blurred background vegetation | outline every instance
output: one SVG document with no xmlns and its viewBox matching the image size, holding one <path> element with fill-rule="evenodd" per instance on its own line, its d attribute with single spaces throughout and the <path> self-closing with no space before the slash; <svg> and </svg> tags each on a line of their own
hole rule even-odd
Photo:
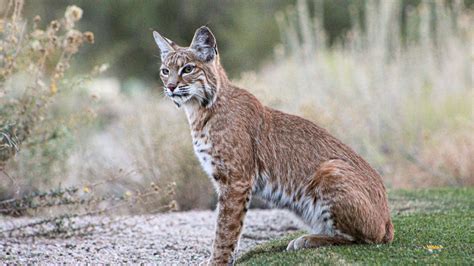
<svg viewBox="0 0 474 266">
<path fill-rule="evenodd" d="M 74 4 L 85 10 L 80 24 L 82 28 L 94 32 L 97 36 L 95 45 L 84 48 L 81 52 L 84 56 L 79 56 L 77 63 L 83 70 L 104 62 L 110 62 L 111 72 L 123 81 L 134 79 L 149 81 L 157 80 L 157 60 L 152 55 L 157 53 L 150 36 L 151 30 L 156 30 L 183 46 L 190 44 L 195 29 L 202 25 L 208 25 L 219 38 L 219 45 L 224 65 L 232 77 L 236 78 L 244 71 L 255 71 L 271 59 L 276 45 L 282 42 L 280 30 L 274 15 L 290 11 L 295 6 L 296 0 L 247 1 L 225 0 L 221 1 L 209 0 L 198 1 L 186 0 L 170 1 L 166 0 L 150 1 L 99 1 L 83 0 L 67 1 L 43 0 L 26 2 L 25 12 L 29 18 L 39 15 L 47 21 L 61 16 L 66 6 Z M 326 42 L 331 45 L 343 39 L 354 23 L 354 13 L 361 12 L 359 18 L 363 20 L 366 0 L 318 0 L 308 2 L 308 12 L 311 17 L 321 17 L 327 38 Z M 420 5 L 421 0 L 400 0 L 401 10 L 398 22 L 404 25 L 402 34 L 406 35 L 407 14 Z M 462 0 L 469 8 L 474 4 L 474 0 Z M 456 1 L 447 1 L 451 6 Z"/>
<path fill-rule="evenodd" d="M 129 212 L 152 212 L 164 209 L 173 194 L 180 209 L 211 208 L 215 203 L 213 190 L 193 154 L 187 122 L 183 113 L 162 97 L 158 76 L 159 58 L 151 33 L 154 29 L 183 46 L 189 43 L 196 28 L 207 24 L 216 35 L 224 66 L 234 81 L 257 95 L 265 104 L 300 115 L 320 124 L 354 148 L 382 173 L 389 188 L 440 186 L 474 186 L 474 159 L 472 69 L 474 55 L 472 51 L 474 0 L 402 0 L 398 1 L 352 0 L 193 1 L 189 0 L 161 1 L 95 1 L 91 0 L 61 1 L 56 0 L 26 1 L 22 7 L 22 14 L 14 14 L 12 5 L 21 1 L 0 0 L 1 25 L 0 66 L 2 70 L 0 96 L 0 200 L 27 198 L 30 207 L 32 193 L 70 187 L 78 188 L 74 195 L 81 199 L 94 196 L 96 200 L 147 194 L 149 189 L 159 194 L 152 200 L 136 201 Z M 80 7 L 80 15 L 68 29 L 66 8 L 75 5 Z M 82 39 L 73 52 L 68 50 L 67 42 L 72 35 Z M 44 49 L 52 49 L 46 61 L 39 60 Z M 62 28 L 51 33 L 53 20 L 58 20 Z M 53 49 L 51 34 L 59 39 L 59 46 Z"/>
</svg>

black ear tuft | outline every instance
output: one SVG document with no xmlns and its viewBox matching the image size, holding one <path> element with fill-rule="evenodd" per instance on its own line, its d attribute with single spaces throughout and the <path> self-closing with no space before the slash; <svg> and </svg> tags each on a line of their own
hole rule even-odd
<svg viewBox="0 0 474 266">
<path fill-rule="evenodd" d="M 217 53 L 217 47 L 216 40 L 214 36 L 208 27 L 203 26 L 196 30 L 193 40 L 190 47 L 195 53 L 201 61 L 208 62 L 212 60 L 216 57 Z"/>
</svg>

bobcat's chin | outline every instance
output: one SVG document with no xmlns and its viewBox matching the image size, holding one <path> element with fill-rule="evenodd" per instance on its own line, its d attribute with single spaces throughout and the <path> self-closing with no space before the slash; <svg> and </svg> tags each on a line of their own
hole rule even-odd
<svg viewBox="0 0 474 266">
<path fill-rule="evenodd" d="M 184 95 L 178 94 L 167 94 L 167 97 L 171 99 L 175 105 L 179 108 L 191 100 L 192 100 L 193 96 L 194 95 L 190 95 L 182 94 Z"/>
</svg>

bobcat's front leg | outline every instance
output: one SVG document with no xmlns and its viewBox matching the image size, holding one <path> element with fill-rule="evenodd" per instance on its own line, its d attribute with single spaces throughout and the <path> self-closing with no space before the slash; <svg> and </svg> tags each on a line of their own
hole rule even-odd
<svg viewBox="0 0 474 266">
<path fill-rule="evenodd" d="M 223 265 L 232 264 L 234 252 L 237 247 L 240 236 L 243 226 L 244 219 L 247 211 L 250 199 L 251 185 L 244 183 L 235 183 L 233 184 L 229 184 L 227 188 L 222 187 L 218 200 L 218 215 L 216 227 L 216 233 L 214 242 L 212 255 L 210 261 L 211 265 Z"/>
</svg>

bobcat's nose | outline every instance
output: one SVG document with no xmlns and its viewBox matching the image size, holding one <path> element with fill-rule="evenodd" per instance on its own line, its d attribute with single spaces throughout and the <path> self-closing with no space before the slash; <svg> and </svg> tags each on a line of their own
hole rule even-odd
<svg viewBox="0 0 474 266">
<path fill-rule="evenodd" d="M 168 84 L 167 87 L 172 93 L 176 88 L 178 86 L 175 84 Z"/>
</svg>

